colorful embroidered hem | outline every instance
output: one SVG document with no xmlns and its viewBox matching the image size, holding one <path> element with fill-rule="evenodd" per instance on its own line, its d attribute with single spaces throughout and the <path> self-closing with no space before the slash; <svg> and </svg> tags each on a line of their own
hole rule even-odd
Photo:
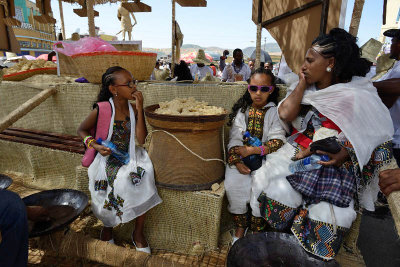
<svg viewBox="0 0 400 267">
<path fill-rule="evenodd" d="M 241 228 L 245 228 L 249 226 L 249 215 L 247 212 L 246 214 L 242 214 L 236 215 L 238 214 L 231 214 L 234 216 L 232 216 L 233 218 L 234 224 L 236 228 L 240 227 Z"/>
<path fill-rule="evenodd" d="M 263 134 L 264 118 L 266 113 L 269 108 L 269 107 L 261 109 L 257 109 L 251 106 L 249 108 L 248 120 L 247 131 L 253 136 L 255 136 L 260 139 L 262 138 Z"/>
<path fill-rule="evenodd" d="M 260 203 L 260 211 L 261 215 L 268 223 L 271 227 L 279 231 L 284 231 L 288 229 L 291 225 L 295 216 L 297 213 L 298 209 L 289 207 L 279 202 L 267 197 L 265 193 L 261 193 L 258 199 Z"/>
<path fill-rule="evenodd" d="M 333 225 L 310 219 L 307 215 L 308 211 L 302 208 L 299 213 L 295 218 L 292 225 L 291 230 L 302 246 L 306 251 L 312 254 L 322 258 L 326 260 L 331 260 L 338 252 L 344 240 L 344 236 L 348 229 L 343 227 L 337 227 L 335 234 Z"/>
<path fill-rule="evenodd" d="M 251 216 L 250 225 L 250 230 L 254 232 L 263 232 L 267 230 L 268 226 L 267 222 L 263 219 L 265 218 L 259 217 Z"/>
<path fill-rule="evenodd" d="M 279 139 L 271 139 L 265 143 L 266 148 L 266 154 L 268 154 L 272 153 L 276 151 L 281 147 L 284 145 L 283 141 Z"/>
<path fill-rule="evenodd" d="M 241 159 L 239 155 L 234 152 L 234 150 L 236 146 L 229 149 L 228 154 L 228 164 L 231 166 L 239 162 L 241 162 Z"/>
<path fill-rule="evenodd" d="M 108 186 L 108 184 L 107 180 L 96 180 L 95 182 L 94 189 L 95 187 L 95 191 L 99 191 L 102 190 L 106 191 Z"/>
</svg>

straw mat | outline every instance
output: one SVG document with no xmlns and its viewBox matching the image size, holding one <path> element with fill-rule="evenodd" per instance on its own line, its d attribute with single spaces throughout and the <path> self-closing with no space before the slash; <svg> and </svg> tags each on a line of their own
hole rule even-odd
<svg viewBox="0 0 400 267">
<path fill-rule="evenodd" d="M 76 135 L 76 131 L 79 125 L 90 112 L 94 101 L 99 91 L 99 85 L 83 84 L 74 83 L 70 84 L 55 85 L 57 93 L 46 100 L 33 110 L 13 124 L 13 127 L 18 127 L 28 129 L 42 130 L 43 131 Z M 33 83 L 11 82 L 3 81 L 0 85 L 0 117 L 4 117 L 41 91 L 49 88 L 49 84 L 45 86 Z"/>
</svg>

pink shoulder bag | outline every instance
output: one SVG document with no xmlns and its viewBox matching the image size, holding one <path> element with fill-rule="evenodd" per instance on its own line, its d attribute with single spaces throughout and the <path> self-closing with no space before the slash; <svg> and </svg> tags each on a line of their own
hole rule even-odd
<svg viewBox="0 0 400 267">
<path fill-rule="evenodd" d="M 110 123 L 112 113 L 111 106 L 110 102 L 106 101 L 102 102 L 97 103 L 98 107 L 98 115 L 97 119 L 96 128 L 91 130 L 91 134 L 95 136 L 95 139 L 101 138 L 105 141 L 107 139 Z M 89 167 L 93 161 L 96 155 L 97 151 L 93 148 L 87 148 L 81 162 L 83 167 Z"/>
</svg>

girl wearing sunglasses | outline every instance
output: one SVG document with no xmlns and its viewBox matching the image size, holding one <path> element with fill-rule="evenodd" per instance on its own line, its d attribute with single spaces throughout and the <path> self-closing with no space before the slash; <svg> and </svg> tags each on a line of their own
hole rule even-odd
<svg viewBox="0 0 400 267">
<path fill-rule="evenodd" d="M 233 215 L 236 231 L 233 237 L 232 244 L 245 235 L 245 228 L 249 227 L 253 231 L 259 232 L 265 230 L 266 222 L 262 218 L 258 206 L 257 197 L 263 189 L 258 187 L 254 177 L 258 175 L 258 171 L 251 172 L 250 168 L 244 164 L 242 159 L 252 155 L 258 155 L 262 157 L 277 150 L 282 146 L 285 139 L 285 131 L 280 124 L 276 108 L 279 93 L 278 89 L 275 85 L 275 78 L 270 70 L 259 68 L 250 76 L 250 83 L 245 93 L 235 104 L 229 117 L 228 126 L 232 126 L 230 132 L 230 140 L 228 146 L 228 161 L 229 165 L 226 167 L 225 180 L 225 186 L 229 202 L 229 210 Z M 243 145 L 243 131 L 247 131 L 253 136 L 255 136 L 262 141 L 262 146 L 256 147 Z M 248 203 L 251 206 L 252 212 L 248 211 Z M 262 179 L 262 175 L 258 178 Z"/>
</svg>

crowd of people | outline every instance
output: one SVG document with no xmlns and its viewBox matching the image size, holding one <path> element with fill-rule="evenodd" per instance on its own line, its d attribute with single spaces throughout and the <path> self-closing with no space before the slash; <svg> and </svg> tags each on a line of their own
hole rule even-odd
<svg viewBox="0 0 400 267">
<path fill-rule="evenodd" d="M 391 57 L 397 61 L 392 69 L 374 83 L 366 76 L 372 63 L 362 57 L 355 37 L 342 29 L 334 28 L 327 34 L 318 36 L 310 45 L 300 70 L 297 82 L 289 85 L 285 99 L 278 103 L 279 88 L 270 62 L 256 69 L 252 60 L 246 65 L 243 60 L 243 52 L 239 49 L 233 50 L 233 63 L 225 64 L 227 53 L 223 54 L 219 66 L 209 66 L 202 49 L 190 67 L 183 61 L 176 66 L 177 80 L 200 80 L 208 76 L 215 76 L 219 70 L 222 82 L 248 82 L 247 89 L 241 98 L 235 103 L 229 116 L 230 135 L 225 180 L 225 187 L 229 203 L 228 210 L 232 213 L 235 226 L 232 244 L 244 236 L 248 228 L 254 232 L 273 231 L 292 233 L 307 252 L 326 260 L 333 259 L 337 254 L 347 232 L 356 218 L 356 212 L 362 209 L 373 211 L 379 190 L 387 196 L 392 192 L 400 189 L 400 170 L 397 165 L 400 160 L 400 64 L 400 30 L 388 30 L 385 35 L 392 38 Z M 137 82 L 132 73 L 120 67 L 111 67 L 102 75 L 102 87 L 92 111 L 79 127 L 78 132 L 86 147 L 94 149 L 98 152 L 89 168 L 89 188 L 91 195 L 93 212 L 103 223 L 104 227 L 100 235 L 101 240 L 113 243 L 113 227 L 136 219 L 132 240 L 138 251 L 151 252 L 143 231 L 146 212 L 162 202 L 155 187 L 153 166 L 145 150 L 135 145 L 135 137 L 141 145 L 147 136 L 143 111 L 143 95 L 136 89 Z M 11 195 L 6 197 L 10 200 L 0 216 L 1 233 L 3 238 L 0 248 L 0 258 L 5 257 L 11 246 L 17 253 L 11 255 L 16 263 L 27 256 L 27 234 L 26 217 L 26 209 Z M 96 125 L 101 103 L 107 103 L 112 108 L 107 129 L 107 139 L 113 141 L 118 149 L 129 154 L 129 162 L 123 163 L 112 155 L 110 149 L 97 142 L 90 132 Z M 292 164 L 314 156 L 318 156 L 317 167 L 293 172 Z M 242 137 L 245 131 L 260 141 L 259 145 L 250 145 L 249 140 Z M 6 213 L 17 213 L 22 216 L 11 216 Z M 135 104 L 130 104 L 128 100 L 135 100 Z M 20 223 L 13 223 L 13 218 Z"/>
<path fill-rule="evenodd" d="M 149 80 L 160 80 L 183 81 L 211 81 L 234 82 L 248 82 L 252 71 L 256 69 L 254 65 L 254 60 L 250 59 L 247 64 L 245 63 L 243 51 L 238 48 L 233 51 L 233 60 L 231 64 L 226 64 L 227 56 L 229 53 L 228 49 L 224 51 L 217 65 L 213 63 L 207 58 L 204 50 L 199 48 L 197 55 L 193 60 L 192 64 L 186 62 L 182 60 L 175 66 L 174 73 L 174 78 L 161 77 L 157 77 L 156 73 L 166 69 L 171 70 L 171 63 L 167 63 L 162 61 L 157 61 L 152 74 Z M 266 63 L 262 62 L 259 66 L 268 69 L 275 73 L 273 62 L 271 61 Z"/>
</svg>

